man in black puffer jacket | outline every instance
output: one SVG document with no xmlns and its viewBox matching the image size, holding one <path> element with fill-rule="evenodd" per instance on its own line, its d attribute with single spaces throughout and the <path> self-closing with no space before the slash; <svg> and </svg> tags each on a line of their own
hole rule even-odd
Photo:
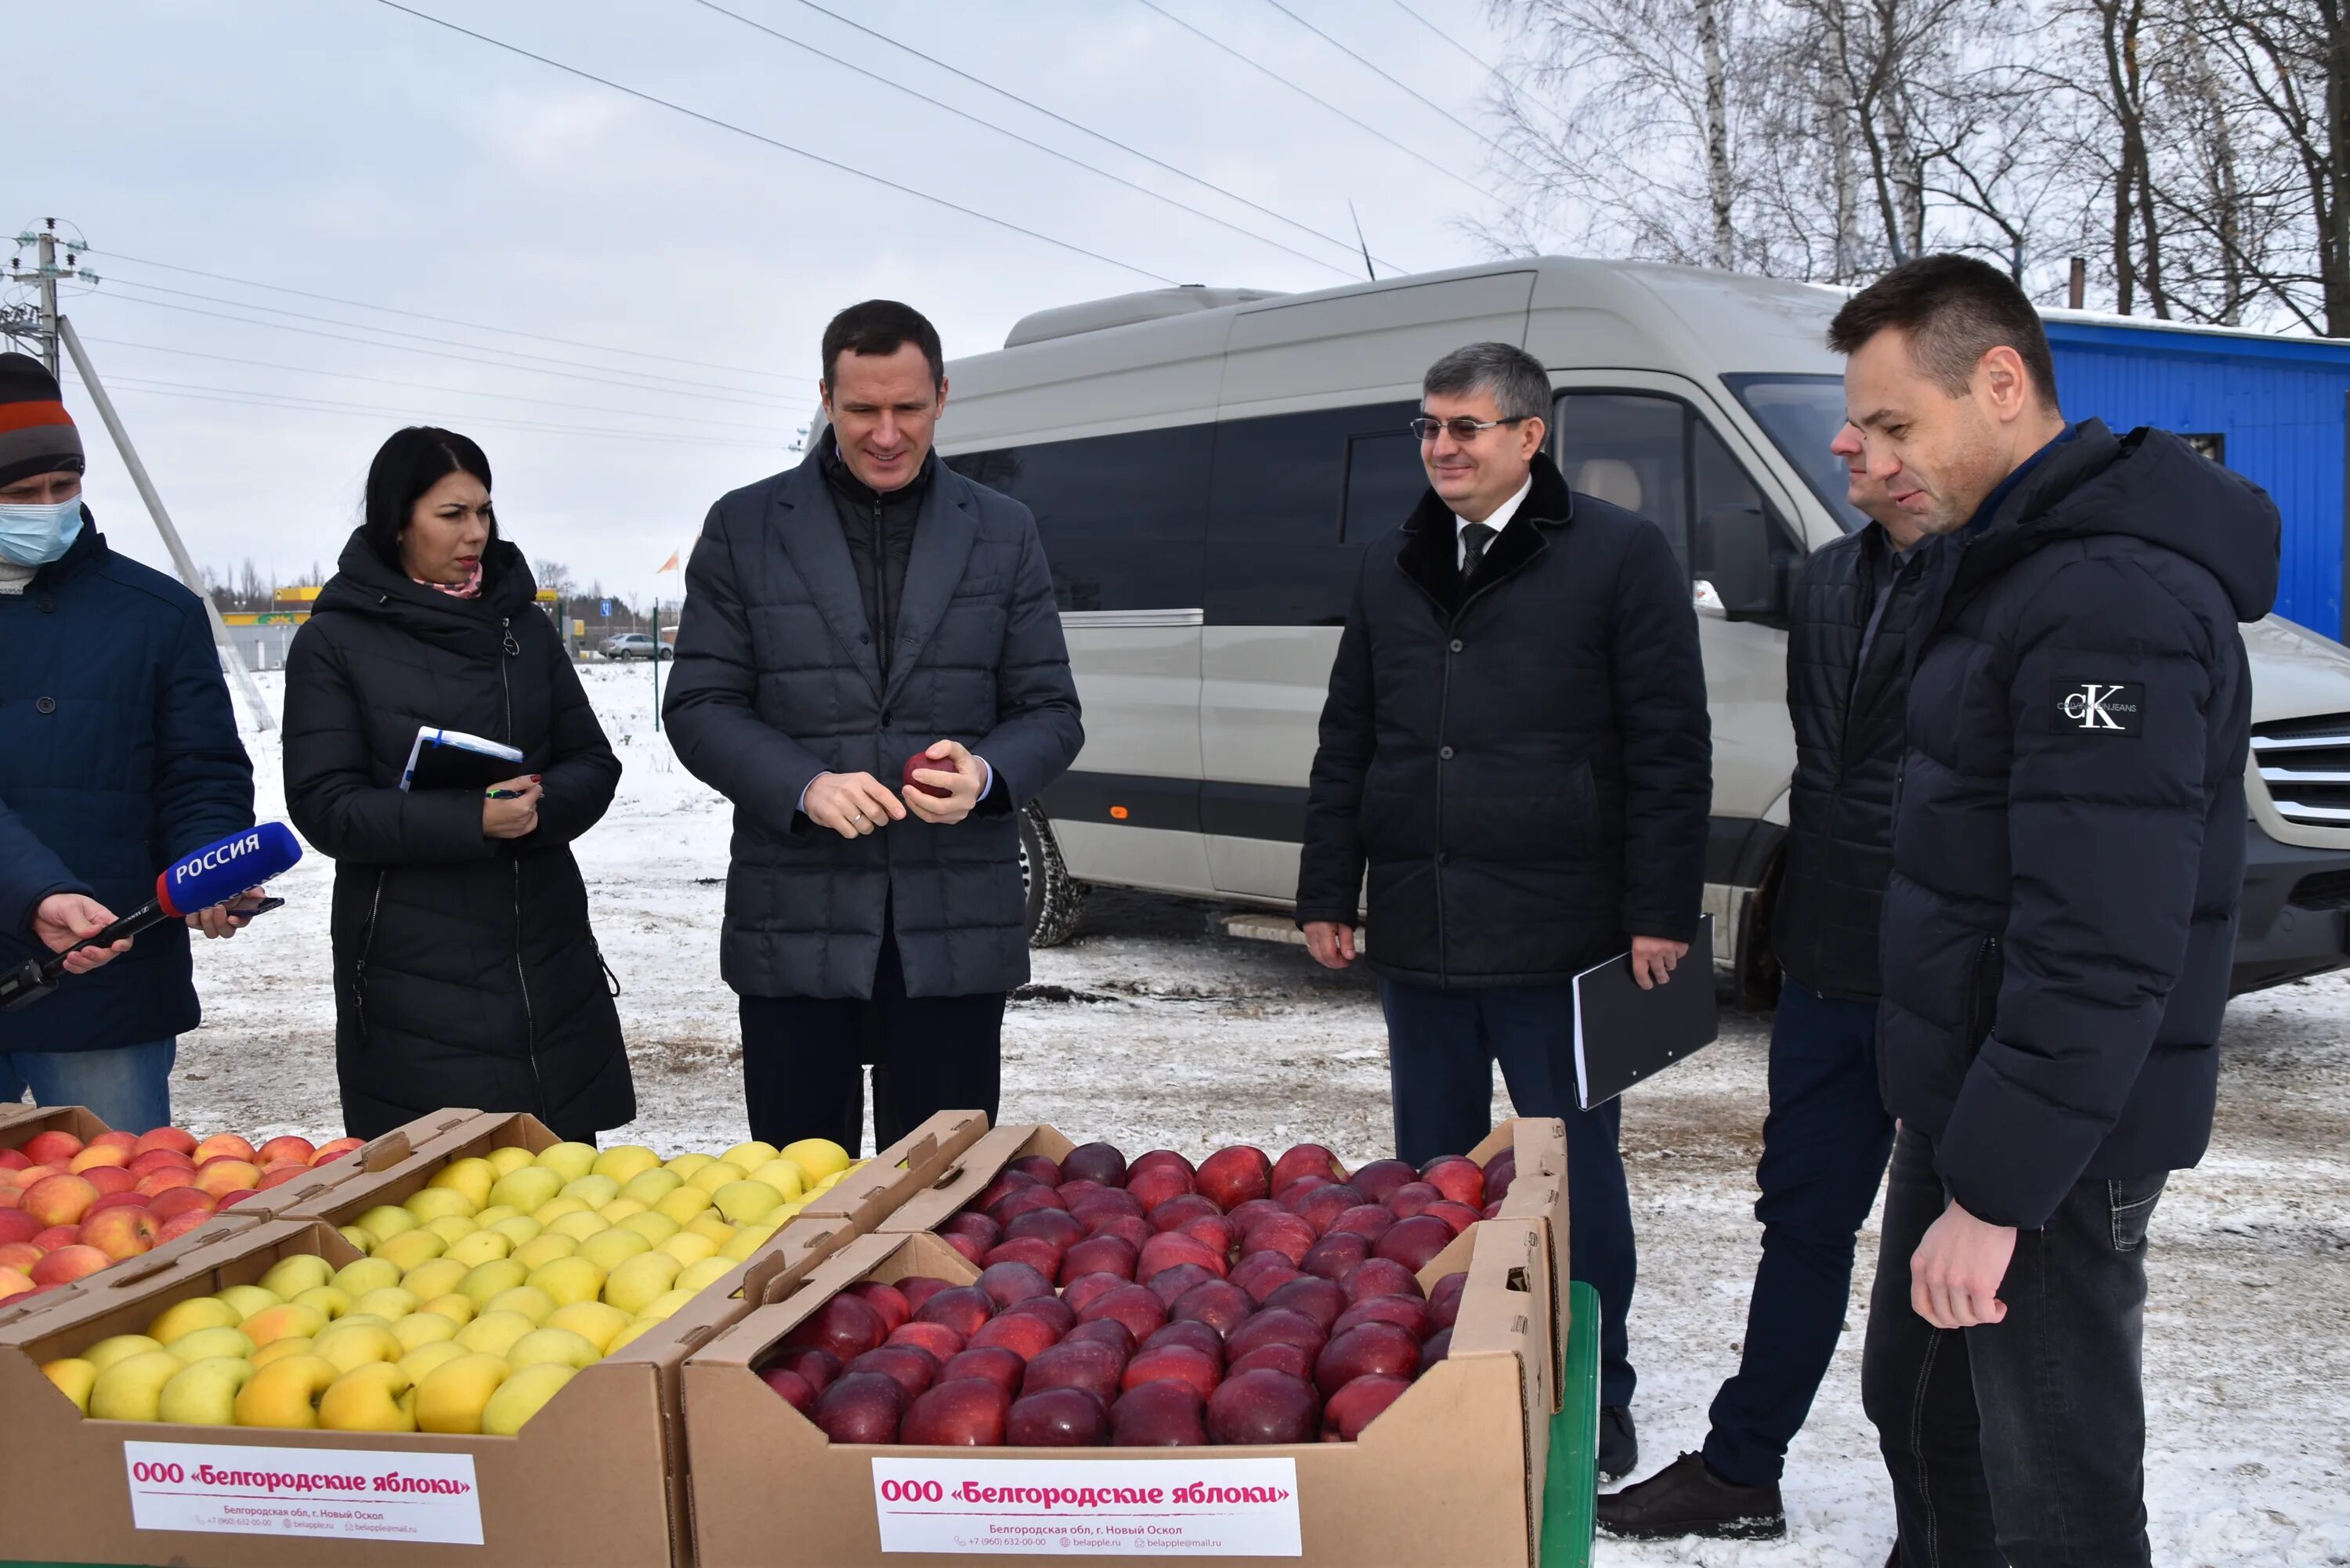
<svg viewBox="0 0 2350 1568">
<path fill-rule="evenodd" d="M 1875 521 L 1812 554 L 1793 598 L 1785 684 L 1796 749 L 1785 856 L 1776 878 L 1770 934 L 1783 972 L 1769 1052 L 1769 1100 L 1754 1214 L 1764 1228 L 1738 1373 L 1717 1392 L 1704 1444 L 1643 1482 L 1596 1500 L 1598 1526 L 1610 1534 L 1636 1539 L 1779 1537 L 1785 1530 L 1779 1484 L 1788 1447 L 1803 1425 L 1839 1341 L 1847 1312 L 1857 1232 L 1877 1199 L 1896 1129 L 1879 1092 L 1877 1043 L 1879 915 L 1891 865 L 1896 783 L 1903 753 L 1909 634 L 1932 545 L 1863 467 L 1849 472 L 1849 500 Z M 1859 458 L 1858 432 L 1847 425 L 1833 446 L 1850 464 Z"/>
<path fill-rule="evenodd" d="M 1432 484 L 1403 527 L 1367 549 L 1319 726 L 1295 910 L 1316 961 L 1341 968 L 1354 960 L 1353 926 L 1367 870 L 1369 963 L 1382 977 L 1399 1156 L 1416 1164 L 1467 1150 L 1488 1132 L 1496 1059 L 1519 1114 L 1566 1120 L 1574 1277 L 1593 1283 L 1602 1302 L 1600 1475 L 1621 1476 L 1637 1461 L 1627 1320 L 1638 1273 L 1634 1231 L 1618 1144 L 1619 1100 L 1583 1112 L 1575 1102 L 1572 977 L 1629 950 L 1640 984 L 1666 983 L 1698 927 L 1711 787 L 1709 719 L 1690 586 L 1662 532 L 1639 515 L 1570 490 L 1544 447 L 1552 389 L 1542 364 L 1513 345 L 1480 342 L 1445 356 L 1424 377 L 1419 452 Z M 1694 972 L 1675 982 L 1711 986 L 1711 973 Z"/>
<path fill-rule="evenodd" d="M 2166 432 L 2064 422 L 2038 316 L 2003 272 L 1969 258 L 1933 255 L 1898 266 L 1846 305 L 1831 327 L 1868 470 L 1929 532 L 1949 535 L 1914 625 L 1908 732 L 1884 923 L 1879 1050 L 1887 1106 L 1900 1119 L 1864 1363 L 1864 1397 L 1888 1462 L 1906 1561 L 1943 1564 L 2146 1564 L 2140 1362 L 2148 1220 L 2169 1171 L 2197 1163 L 2208 1142 L 2243 858 L 2251 687 L 2237 623 L 2265 615 L 2277 588 L 2279 522 L 2265 494 Z M 1960 1398 L 1937 1397 L 1928 1372 L 1966 1366 Z"/>
</svg>

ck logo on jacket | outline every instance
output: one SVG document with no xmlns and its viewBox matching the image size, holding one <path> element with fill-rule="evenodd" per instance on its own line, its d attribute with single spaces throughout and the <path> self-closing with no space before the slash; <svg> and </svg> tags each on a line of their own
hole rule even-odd
<svg viewBox="0 0 2350 1568">
<path fill-rule="evenodd" d="M 2142 683 L 2112 683 L 2091 681 L 2063 681 L 2055 689 L 2055 722 L 2060 728 L 2086 732 L 2136 736 L 2142 733 L 2144 716 L 2144 687 Z"/>
</svg>

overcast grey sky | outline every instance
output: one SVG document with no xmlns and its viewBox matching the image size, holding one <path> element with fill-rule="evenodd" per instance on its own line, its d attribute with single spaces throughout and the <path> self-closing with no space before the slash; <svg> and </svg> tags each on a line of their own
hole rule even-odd
<svg viewBox="0 0 2350 1568">
<path fill-rule="evenodd" d="M 411 0 L 415 8 L 849 166 L 845 173 L 364 0 L 81 0 L 11 16 L 18 57 L 41 62 L 46 90 L 16 105 L 0 223 L 58 215 L 86 235 L 101 285 L 67 303 L 198 561 L 296 580 L 341 548 L 372 451 L 399 424 L 428 420 L 473 433 L 491 454 L 504 528 L 535 558 L 567 562 L 578 578 L 642 594 L 720 493 L 792 462 L 785 450 L 813 405 L 820 327 L 840 306 L 877 294 L 908 299 L 933 317 L 952 356 L 989 348 L 1028 310 L 1178 281 L 1303 290 L 1360 277 L 1349 200 L 1386 275 L 1478 259 L 1457 221 L 1491 209 L 1481 141 L 1263 0 L 820 1 L 881 36 L 865 36 L 801 0 L 722 0 L 739 15 L 1219 217 L 1262 240 L 1180 211 L 778 40 L 692 0 Z M 1471 0 L 1283 0 L 1281 5 L 1470 124 L 1505 46 Z M 90 452 L 89 503 L 117 548 L 167 567 L 161 546 L 80 388 L 67 392 Z M 1293 220 L 1296 227 L 1185 181 L 903 53 L 895 39 Z M 1110 259 L 1097 260 L 859 178 L 891 180 Z M 165 269 L 168 265 L 469 323 L 463 327 Z M 1421 162 L 1284 86 L 1299 85 L 1422 154 Z M 1264 72 L 1218 50 L 1170 16 L 1220 39 Z"/>
</svg>

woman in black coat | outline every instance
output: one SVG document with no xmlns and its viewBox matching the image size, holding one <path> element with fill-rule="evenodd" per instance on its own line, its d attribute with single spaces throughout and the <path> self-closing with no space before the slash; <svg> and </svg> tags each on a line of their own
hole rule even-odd
<svg viewBox="0 0 2350 1568">
<path fill-rule="evenodd" d="M 568 846 L 605 814 L 621 773 L 568 659 L 535 598 L 536 586 L 520 552 L 497 535 L 487 460 L 474 442 L 452 431 L 418 426 L 397 432 L 378 453 L 368 478 L 364 517 L 287 655 L 283 755 L 289 815 L 307 841 L 338 862 L 332 916 L 338 1069 L 347 1132 L 364 1138 L 444 1106 L 532 1112 L 566 1137 L 586 1141 L 634 1117 L 634 1095 L 609 979 L 590 928 L 584 882 Z M 400 784 L 420 726 L 462 731 L 520 749 L 516 775 L 488 790 L 402 791 Z"/>
</svg>

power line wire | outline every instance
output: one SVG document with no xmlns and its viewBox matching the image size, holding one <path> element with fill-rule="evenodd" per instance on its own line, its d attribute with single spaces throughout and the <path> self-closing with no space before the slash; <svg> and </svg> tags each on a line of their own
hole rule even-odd
<svg viewBox="0 0 2350 1568">
<path fill-rule="evenodd" d="M 1494 152 L 1515 162 L 1527 172 L 1540 178 L 1539 172 L 1524 161 L 1450 111 L 1292 10 L 1280 0 L 1263 0 L 1266 5 L 1471 136 Z"/>
<path fill-rule="evenodd" d="M 1329 234 L 1149 153 L 1021 95 L 892 37 L 813 0 L 793 1 L 855 31 L 1096 140 L 1312 236 L 1350 252 L 1354 249 L 1344 237 Z M 1382 256 L 1377 260 L 1399 271 L 1408 270 Z"/>
<path fill-rule="evenodd" d="M 450 339 L 299 312 L 248 301 L 225 299 L 219 296 L 119 277 L 111 281 L 124 286 L 325 325 L 348 327 L 388 337 L 435 344 L 451 344 Z M 485 345 L 457 344 L 519 360 L 591 372 L 614 371 L 617 368 L 542 356 Z M 779 402 L 789 401 L 813 407 L 813 400 L 747 388 L 723 387 L 720 389 Z M 634 373 L 641 382 L 666 383 L 681 390 L 699 390 L 704 382 L 640 371 Z"/>
<path fill-rule="evenodd" d="M 1258 243 L 1276 248 L 1315 265 L 1350 276 L 1348 269 L 1219 216 L 950 104 L 784 33 L 710 0 L 692 0 L 697 5 L 763 34 L 1017 142 Z"/>
<path fill-rule="evenodd" d="M 336 341 L 484 366 L 504 370 L 561 378 L 672 397 L 688 397 L 773 410 L 779 410 L 783 405 L 708 392 L 693 392 L 598 376 L 536 368 L 468 355 L 330 332 L 280 322 L 262 320 L 204 308 L 115 293 L 110 298 L 122 302 Z"/>
<path fill-rule="evenodd" d="M 742 421 L 707 420 L 696 415 L 669 413 L 530 397 L 493 389 L 451 387 L 317 368 L 250 359 L 172 347 L 84 334 L 85 342 L 203 359 L 228 364 L 460 396 L 494 398 L 502 402 L 531 403 L 549 407 L 609 413 L 633 418 L 651 418 L 721 428 L 767 432 L 770 427 Z"/>
<path fill-rule="evenodd" d="M 1505 86 L 1514 86 L 1499 67 L 1486 61 L 1410 5 L 1408 0 L 1390 0 L 1393 5 L 1422 27 L 1432 33 L 1450 47 L 1483 70 L 1502 80 Z"/>
<path fill-rule="evenodd" d="M 280 285 L 237 277 L 105 250 L 89 250 L 83 253 L 198 277 L 473 330 L 485 331 L 613 355 L 634 357 L 706 369 L 786 380 L 798 379 L 783 373 L 604 345 L 335 296 Z"/>
<path fill-rule="evenodd" d="M 1489 199 L 1492 194 L 1452 170 L 1381 131 L 1231 47 L 1191 23 L 1169 12 L 1153 0 L 1135 0 L 1139 5 L 1274 82 L 1315 104 L 1383 142 L 1471 191 L 1482 199 Z M 379 0 L 389 5 L 393 0 Z"/>
<path fill-rule="evenodd" d="M 832 159 L 479 32 L 392 0 L 376 0 L 384 6 L 575 77 L 834 170 L 997 227 L 1172 286 L 1175 279 L 905 184 Z"/>
</svg>

